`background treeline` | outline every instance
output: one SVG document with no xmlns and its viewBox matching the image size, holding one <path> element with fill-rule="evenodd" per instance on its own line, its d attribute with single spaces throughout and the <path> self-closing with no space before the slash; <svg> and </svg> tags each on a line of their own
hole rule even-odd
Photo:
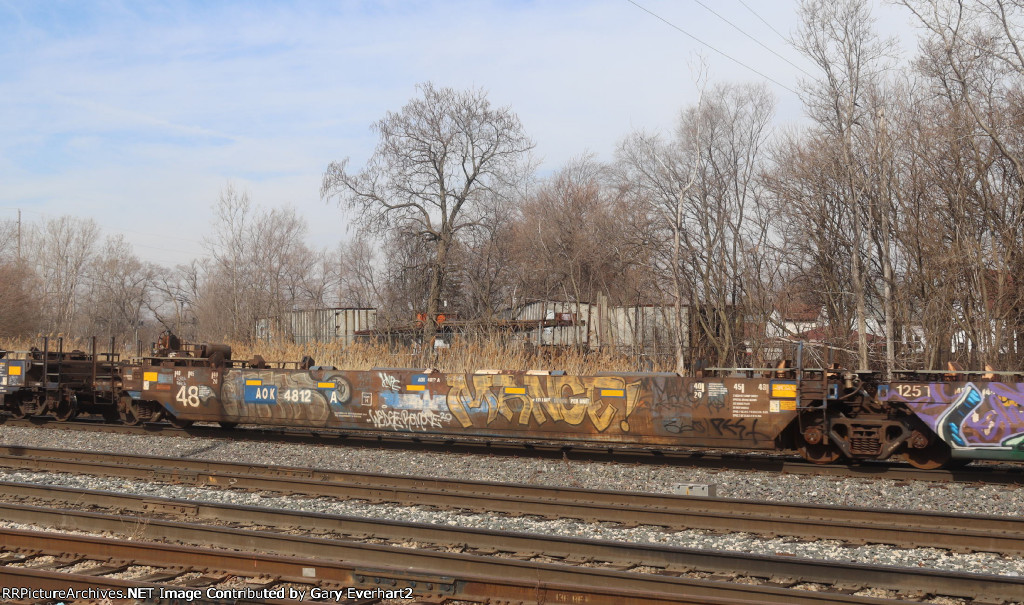
<svg viewBox="0 0 1024 605">
<path fill-rule="evenodd" d="M 410 324 L 417 313 L 455 312 L 460 319 L 492 320 L 509 310 L 536 300 L 593 301 L 601 294 L 614 306 L 657 305 L 687 318 L 693 334 L 676 334 L 677 367 L 682 369 L 685 347 L 699 342 L 709 365 L 760 365 L 795 335 L 785 333 L 787 310 L 821 311 L 808 355 L 854 367 L 938 367 L 953 359 L 974 367 L 1021 368 L 1024 322 L 1024 56 L 1019 43 L 1024 14 L 1018 3 L 1001 0 L 903 0 L 920 29 L 916 55 L 902 58 L 895 42 L 877 35 L 867 0 L 803 0 L 799 6 L 802 24 L 791 41 L 810 63 L 799 89 L 808 119 L 799 126 L 775 127 L 773 95 L 761 84 L 709 84 L 699 75 L 700 100 L 682 111 L 672 131 L 626 133 L 608 163 L 584 153 L 551 174 L 538 176 L 531 154 L 534 146 L 511 108 L 493 107 L 481 90 L 460 91 L 424 84 L 408 105 L 373 124 L 381 142 L 364 167 L 352 170 L 345 159 L 327 166 L 321 195 L 354 215 L 352 237 L 333 250 L 312 248 L 306 241 L 306 223 L 290 209 L 263 210 L 243 191 L 227 185 L 214 205 L 203 258 L 174 269 L 141 262 L 120 236 L 104 236 L 93 220 L 65 217 L 24 224 L 0 223 L 0 336 L 60 333 L 148 340 L 166 326 L 188 339 L 252 341 L 257 318 L 322 306 L 377 307 L 379 326 Z"/>
</svg>

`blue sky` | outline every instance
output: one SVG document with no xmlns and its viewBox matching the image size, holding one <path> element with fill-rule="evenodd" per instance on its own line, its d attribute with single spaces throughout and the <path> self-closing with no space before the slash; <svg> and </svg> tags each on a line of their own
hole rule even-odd
<svg viewBox="0 0 1024 605">
<path fill-rule="evenodd" d="M 262 2 L 28 1 L 0 0 L 0 218 L 14 218 L 19 207 L 27 221 L 66 214 L 93 217 L 107 233 L 123 233 L 141 258 L 169 266 L 202 255 L 200 243 L 210 232 L 211 208 L 227 181 L 249 192 L 255 203 L 266 207 L 293 206 L 310 222 L 311 244 L 332 247 L 347 236 L 345 213 L 319 199 L 320 178 L 328 162 L 350 157 L 357 168 L 367 159 L 376 141 L 369 125 L 415 96 L 415 84 L 429 80 L 440 86 L 484 88 L 493 104 L 512 107 L 535 142 L 542 174 L 585 152 L 610 160 L 617 142 L 633 130 L 667 131 L 683 107 L 697 100 L 690 65 L 698 52 L 706 57 L 712 82 L 764 81 L 625 0 L 410 2 Z M 765 50 L 692 0 L 636 0 L 642 6 L 790 88 L 797 88 L 799 70 Z M 760 17 L 785 36 L 796 28 L 795 0 L 703 0 L 708 5 L 768 47 L 808 70 L 807 64 Z M 792 92 L 768 82 L 777 99 L 779 126 L 801 120 L 800 102 Z M 911 33 L 905 12 L 883 4 L 877 11 L 882 31 Z"/>
</svg>

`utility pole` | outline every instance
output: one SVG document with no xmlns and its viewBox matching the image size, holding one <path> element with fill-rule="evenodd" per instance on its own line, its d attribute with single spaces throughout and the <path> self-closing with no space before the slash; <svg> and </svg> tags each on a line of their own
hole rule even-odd
<svg viewBox="0 0 1024 605">
<path fill-rule="evenodd" d="M 22 239 L 21 216 L 21 212 L 20 208 L 16 211 L 18 212 L 17 227 L 17 251 L 18 259 L 21 260 L 22 258 Z"/>
</svg>

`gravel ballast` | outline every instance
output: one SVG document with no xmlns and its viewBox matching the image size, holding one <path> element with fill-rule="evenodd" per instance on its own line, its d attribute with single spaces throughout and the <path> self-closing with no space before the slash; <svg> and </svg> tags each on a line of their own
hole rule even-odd
<svg viewBox="0 0 1024 605">
<path fill-rule="evenodd" d="M 1014 486 L 903 482 L 881 479 L 846 479 L 747 471 L 693 469 L 684 467 L 567 461 L 466 454 L 448 454 L 342 446 L 314 446 L 181 437 L 124 435 L 0 426 L 0 442 L 7 446 L 48 447 L 102 451 L 130 455 L 156 455 L 246 463 L 326 468 L 341 470 L 615 490 L 668 492 L 678 483 L 715 483 L 719 497 L 885 508 L 930 510 L 956 513 L 1019 516 L 1024 512 L 1024 490 Z M 831 541 L 804 542 L 783 538 L 762 538 L 742 533 L 719 535 L 699 530 L 672 531 L 651 527 L 623 528 L 607 524 L 453 512 L 325 498 L 311 499 L 55 473 L 18 472 L 0 472 L 1 480 L 45 484 L 223 503 L 273 507 L 291 510 L 599 539 L 843 561 L 1019 576 L 1024 574 L 1024 559 L 988 553 L 959 554 L 935 549 L 903 549 L 882 545 L 852 545 Z"/>
</svg>

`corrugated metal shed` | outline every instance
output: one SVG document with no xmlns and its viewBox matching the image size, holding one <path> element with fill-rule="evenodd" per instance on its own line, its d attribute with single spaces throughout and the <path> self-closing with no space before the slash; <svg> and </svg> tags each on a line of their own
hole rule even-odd
<svg viewBox="0 0 1024 605">
<path fill-rule="evenodd" d="M 608 307 L 607 316 L 607 330 L 604 344 L 620 350 L 653 353 L 664 353 L 673 351 L 675 340 L 674 336 L 677 323 L 674 307 L 658 306 Z M 686 307 L 682 310 L 684 318 L 684 330 L 686 323 Z"/>
<path fill-rule="evenodd" d="M 529 322 L 572 317 L 572 325 L 549 327 L 542 327 L 523 333 L 526 339 L 540 346 L 578 346 L 593 350 L 614 348 L 624 352 L 664 353 L 674 351 L 674 336 L 677 324 L 674 307 L 648 305 L 621 307 L 609 307 L 602 296 L 598 303 L 581 303 L 554 301 L 538 301 L 527 304 L 506 314 L 508 319 Z M 686 330 L 688 309 L 683 307 L 683 329 Z"/>
<path fill-rule="evenodd" d="M 554 301 L 537 301 L 526 305 L 519 310 L 512 319 L 526 322 L 548 320 L 571 317 L 574 325 L 547 327 L 539 327 L 529 332 L 528 339 L 536 344 L 544 346 L 557 346 L 596 347 L 598 336 L 594 331 L 592 319 L 596 306 L 588 303 L 578 303 Z"/>
<path fill-rule="evenodd" d="M 376 320 L 376 308 L 328 308 L 288 312 L 282 317 L 258 319 L 256 327 L 257 338 L 264 340 L 289 339 L 296 344 L 303 344 L 316 341 L 323 342 L 342 341 L 350 345 L 354 340 L 356 331 L 374 329 Z"/>
</svg>

